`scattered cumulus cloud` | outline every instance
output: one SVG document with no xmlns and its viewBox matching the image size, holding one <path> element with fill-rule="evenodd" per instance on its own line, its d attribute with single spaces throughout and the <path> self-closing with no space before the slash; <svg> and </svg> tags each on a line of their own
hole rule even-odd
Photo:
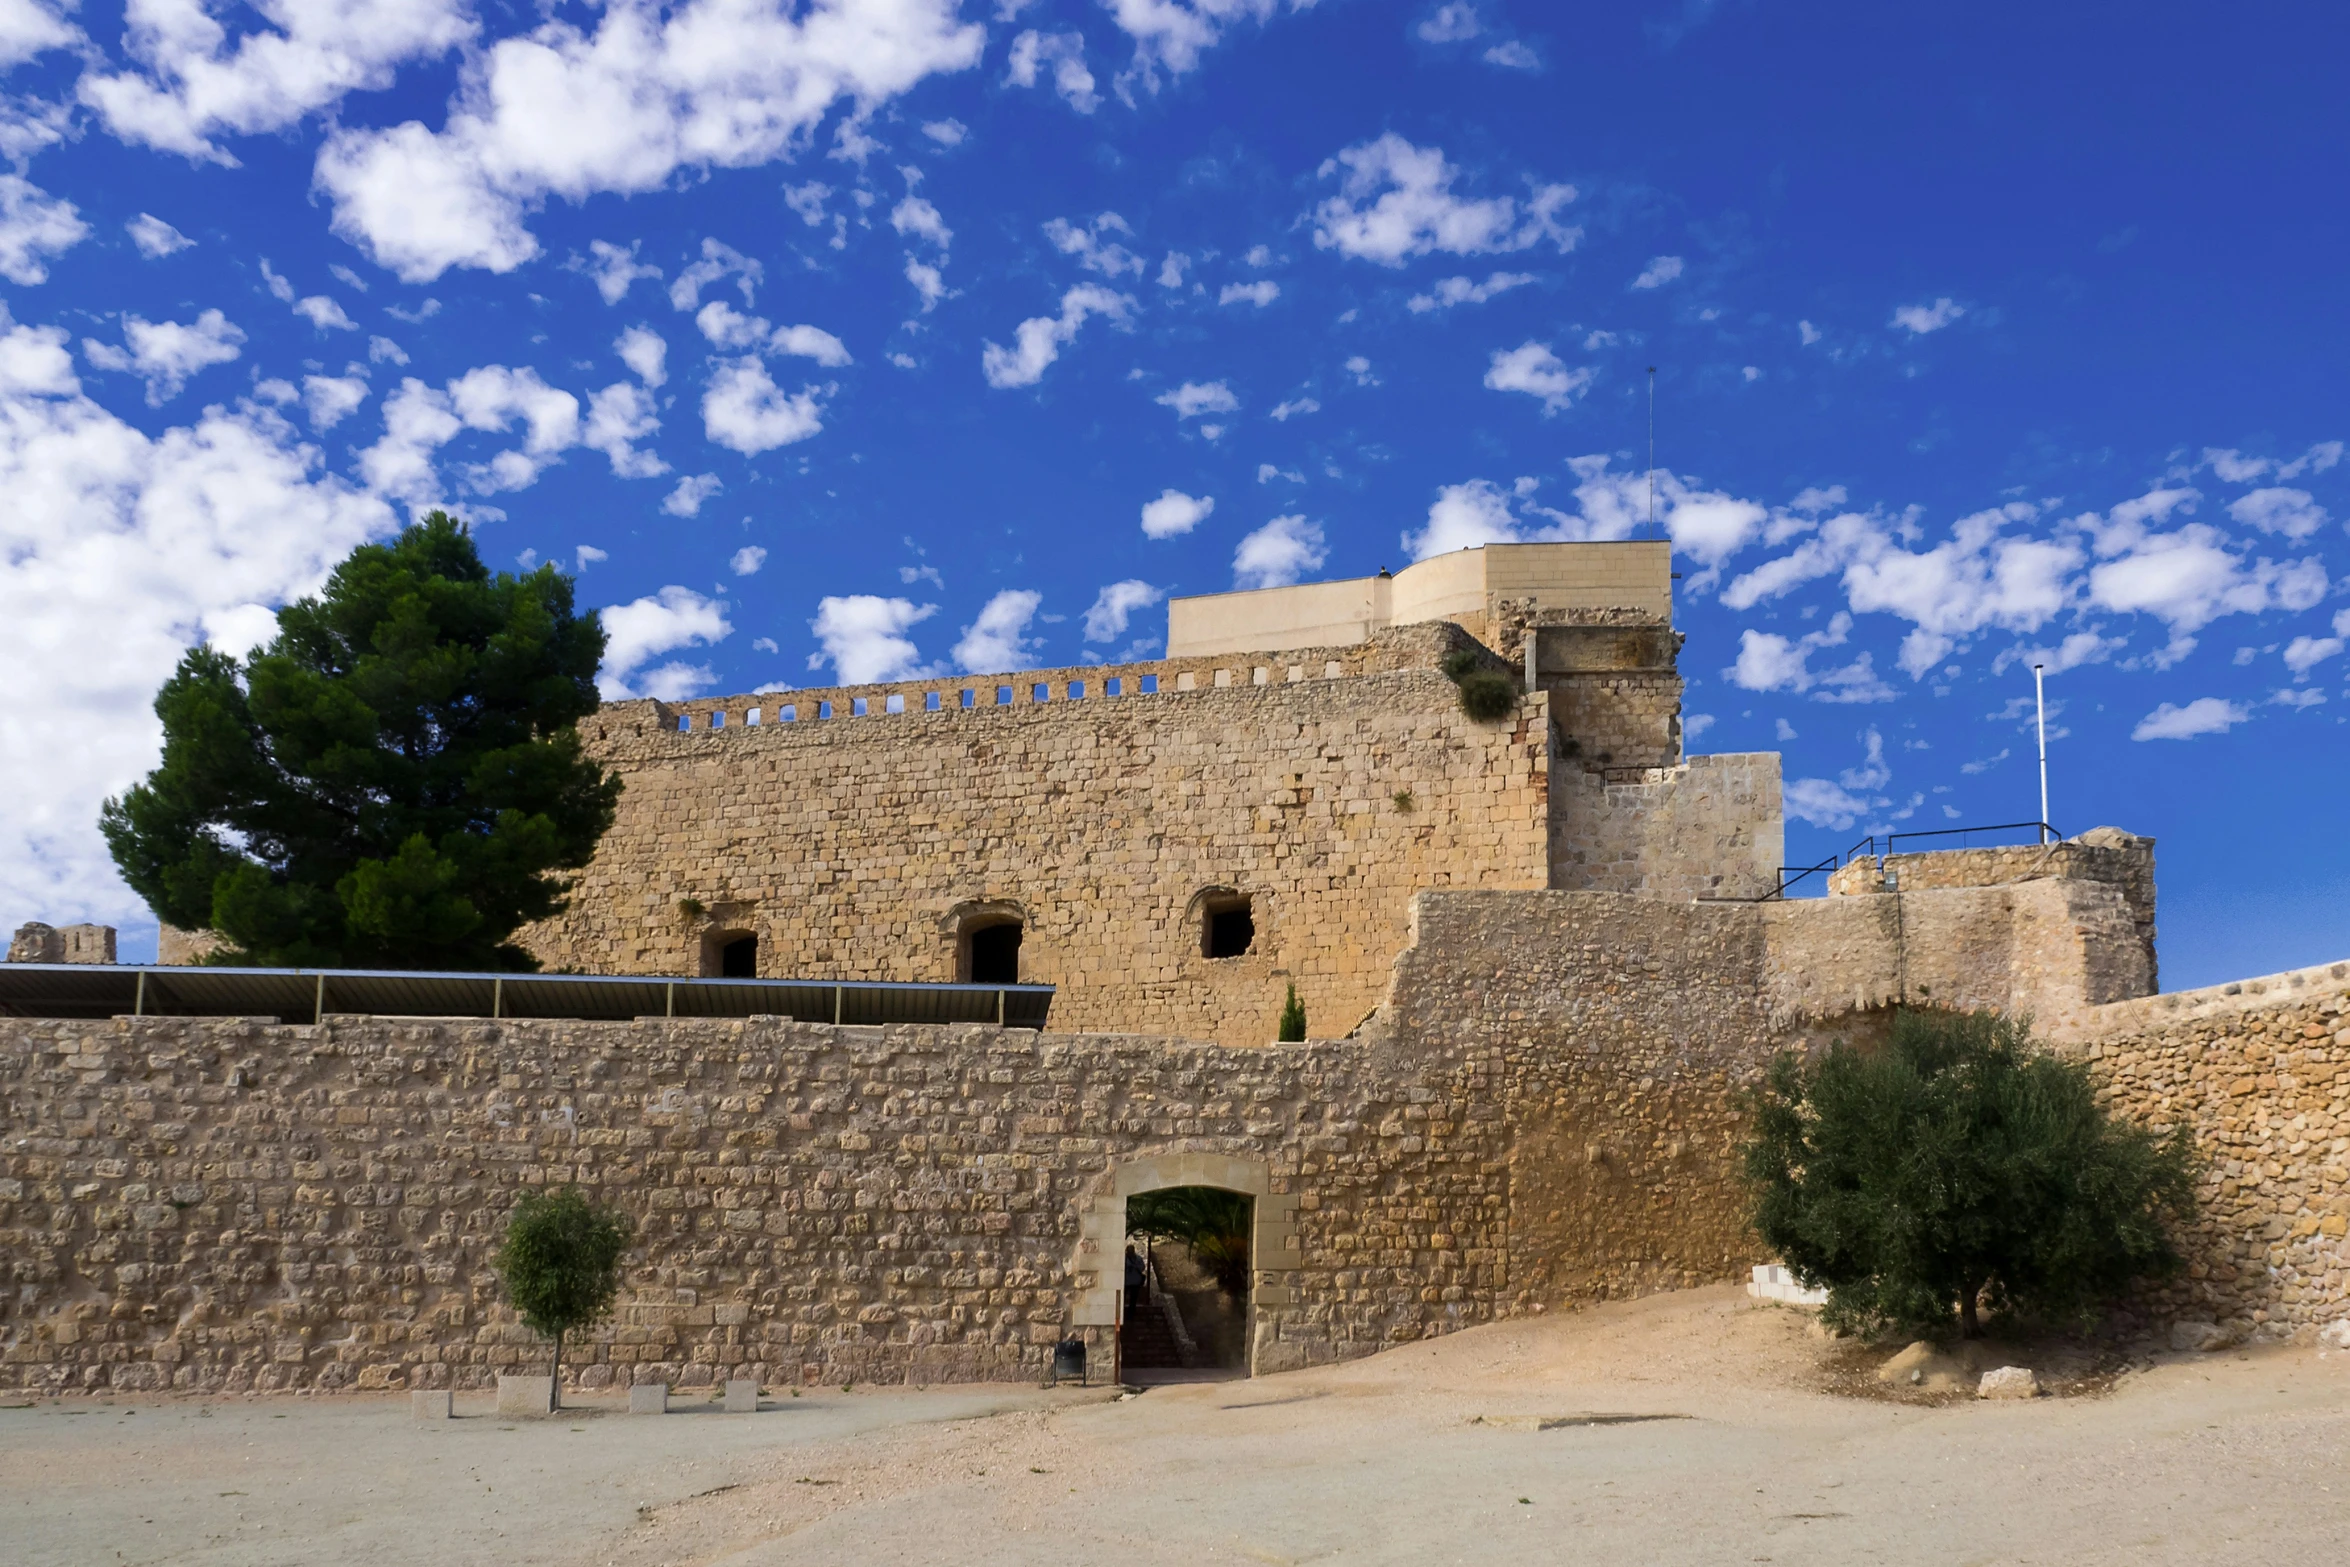
<svg viewBox="0 0 2350 1567">
<path fill-rule="evenodd" d="M 1673 255 L 1661 255 L 1652 258 L 1630 286 L 1636 290 L 1651 290 L 1660 288 L 1682 276 L 1685 269 L 1684 258 Z"/>
<path fill-rule="evenodd" d="M 2250 710 L 2241 704 L 2216 697 L 2202 697 L 2181 706 L 2166 701 L 2142 718 L 2132 731 L 2131 739 L 2139 741 L 2163 739 L 2184 740 L 2225 731 L 2250 719 Z"/>
<path fill-rule="evenodd" d="M 1223 414 L 1237 411 L 1240 405 L 1236 397 L 1222 380 L 1204 383 L 1185 382 L 1153 399 L 1157 404 L 1173 409 L 1180 421 L 1209 414 Z"/>
<path fill-rule="evenodd" d="M 768 556 L 768 551 L 763 547 L 755 545 L 746 545 L 737 550 L 730 558 L 729 568 L 736 577 L 754 575 L 760 570 Z"/>
<path fill-rule="evenodd" d="M 146 257 L 157 260 L 193 246 L 195 242 L 169 223 L 143 211 L 124 225 L 137 249 Z"/>
<path fill-rule="evenodd" d="M 1407 308 L 1415 314 L 1431 312 L 1459 304 L 1482 304 L 1504 292 L 1535 281 L 1534 274 L 1494 271 L 1480 284 L 1463 275 L 1441 279 L 1426 292 L 1412 296 L 1407 302 Z"/>
<path fill-rule="evenodd" d="M 1536 184 L 1524 198 L 1501 196 L 1473 199 L 1453 193 L 1461 172 L 1436 148 L 1419 148 L 1393 132 L 1344 150 L 1320 166 L 1322 178 L 1339 177 L 1339 190 L 1314 210 L 1316 246 L 1386 266 L 1400 266 L 1413 257 L 1438 252 L 1467 255 L 1523 250 L 1545 242 L 1562 252 L 1573 248 L 1580 230 L 1562 225 L 1557 216 L 1577 195 L 1570 184 Z"/>
<path fill-rule="evenodd" d="M 1494 350 L 1483 383 L 1489 389 L 1527 394 L 1541 400 L 1546 417 L 1562 411 L 1594 380 L 1594 372 L 1586 367 L 1567 368 L 1546 344 L 1530 340 L 1513 350 Z"/>
<path fill-rule="evenodd" d="M 1052 89 L 1077 112 L 1091 115 L 1101 102 L 1094 77 L 1086 65 L 1083 36 L 1075 31 L 1048 34 L 1032 29 L 1016 35 L 1007 58 L 1006 85 L 1030 89 L 1049 78 Z"/>
<path fill-rule="evenodd" d="M 1084 618 L 1083 635 L 1087 643 L 1107 643 L 1116 641 L 1125 635 L 1131 618 L 1136 612 L 1156 605 L 1165 598 L 1164 591 L 1140 579 L 1128 579 L 1103 586 Z"/>
<path fill-rule="evenodd" d="M 703 505 L 722 490 L 723 486 L 718 477 L 712 474 L 682 476 L 662 503 L 661 509 L 666 514 L 679 517 L 692 517 L 698 515 Z"/>
<path fill-rule="evenodd" d="M 1221 289 L 1218 302 L 1221 306 L 1247 302 L 1261 308 L 1270 305 L 1280 294 L 1280 285 L 1271 279 L 1262 279 L 1245 284 L 1239 283 L 1227 284 Z"/>
<path fill-rule="evenodd" d="M 1286 421 L 1291 418 L 1318 412 L 1321 407 L 1320 403 L 1310 396 L 1303 395 L 1281 402 L 1270 411 L 1270 416 L 1277 421 Z"/>
<path fill-rule="evenodd" d="M 2327 512 L 2308 491 L 2295 488 L 2272 487 L 2254 490 L 2232 501 L 2227 508 L 2230 516 L 2241 523 L 2295 542 L 2308 537 L 2323 529 L 2330 519 Z"/>
<path fill-rule="evenodd" d="M 650 388 L 658 388 L 666 382 L 666 341 L 647 327 L 639 325 L 624 330 L 614 342 L 614 351 L 644 385 Z"/>
<path fill-rule="evenodd" d="M 1042 602 L 1042 595 L 1032 590 L 1006 589 L 992 595 L 972 624 L 966 626 L 950 653 L 956 665 L 965 673 L 1005 672 L 1033 666 L 1034 645 L 1026 634 Z"/>
<path fill-rule="evenodd" d="M 1966 307 L 1945 296 L 1926 304 L 1914 304 L 1897 307 L 1892 314 L 1890 324 L 1919 337 L 1945 328 L 1966 314 Z M 1816 340 L 1807 336 L 1806 342 Z M 1808 331 L 1809 323 L 1802 323 Z"/>
<path fill-rule="evenodd" d="M 917 605 L 908 600 L 861 594 L 820 598 L 817 616 L 809 623 L 821 649 L 809 659 L 809 669 L 819 669 L 830 663 L 840 684 L 858 685 L 919 678 L 928 671 L 907 631 L 937 612 L 934 604 Z"/>
<path fill-rule="evenodd" d="M 786 393 L 774 382 L 763 362 L 755 356 L 720 361 L 700 404 L 708 440 L 749 457 L 813 437 L 822 430 L 823 398 L 830 390 L 810 385 L 795 393 Z"/>
<path fill-rule="evenodd" d="M 683 648 L 715 645 L 732 633 L 724 601 L 711 599 L 678 585 L 669 585 L 650 595 L 600 611 L 607 638 L 606 658 L 597 678 L 606 701 L 646 696 L 665 701 L 681 700 L 709 687 L 717 678 L 708 666 L 671 661 L 654 666 L 651 661 Z"/>
<path fill-rule="evenodd" d="M 137 374 L 145 380 L 147 404 L 156 407 L 178 395 L 190 378 L 205 368 L 238 359 L 247 336 L 217 309 L 208 309 L 190 323 L 150 322 L 136 315 L 123 316 L 124 345 L 120 347 L 85 338 L 83 355 L 98 369 Z"/>
<path fill-rule="evenodd" d="M 1115 212 L 1100 213 L 1090 224 L 1078 225 L 1061 218 L 1050 219 L 1043 230 L 1058 252 L 1077 258 L 1083 268 L 1114 280 L 1124 276 L 1141 276 L 1147 263 L 1121 241 L 1135 238 L 1129 225 Z"/>
<path fill-rule="evenodd" d="M 1014 334 L 1014 345 L 1008 349 L 989 341 L 983 345 L 982 368 L 988 386 L 1003 389 L 1035 385 L 1088 319 L 1099 314 L 1122 328 L 1131 322 L 1134 300 L 1097 284 L 1084 284 L 1069 289 L 1063 296 L 1058 317 L 1034 317 L 1020 323 Z"/>
<path fill-rule="evenodd" d="M 1160 496 L 1144 505 L 1141 514 L 1141 529 L 1150 539 L 1168 539 L 1186 534 L 1213 512 L 1216 503 L 1211 496 L 1194 497 L 1169 487 Z"/>
<path fill-rule="evenodd" d="M 1291 585 L 1323 565 L 1328 555 L 1322 528 L 1301 515 L 1279 516 L 1242 538 L 1234 554 L 1234 586 L 1242 590 Z"/>
<path fill-rule="evenodd" d="M 90 232 L 74 203 L 51 196 L 18 174 L 0 174 L 0 276 L 26 287 L 39 285 L 47 280 L 49 261 L 80 243 Z"/>
</svg>

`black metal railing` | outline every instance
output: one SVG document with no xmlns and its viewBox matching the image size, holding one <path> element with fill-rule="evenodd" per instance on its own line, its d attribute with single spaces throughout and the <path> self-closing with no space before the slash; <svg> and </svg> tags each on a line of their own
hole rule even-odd
<svg viewBox="0 0 2350 1567">
<path fill-rule="evenodd" d="M 1792 888 L 1814 874 L 1832 873 L 1861 856 L 1893 855 L 1896 851 L 1895 845 L 1902 841 L 1957 836 L 1963 839 L 1972 834 L 2033 831 L 2044 844 L 2063 840 L 2064 835 L 2047 823 L 2035 821 L 1868 835 L 1844 850 L 1809 866 L 1780 866 L 1776 890 L 1754 898 L 1719 901 L 1776 901 L 1784 899 Z"/>
</svg>

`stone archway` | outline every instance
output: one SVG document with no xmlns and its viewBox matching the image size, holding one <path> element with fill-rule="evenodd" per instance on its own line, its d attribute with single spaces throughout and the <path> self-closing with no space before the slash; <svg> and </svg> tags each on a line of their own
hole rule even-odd
<svg viewBox="0 0 2350 1567">
<path fill-rule="evenodd" d="M 1296 1307 L 1294 1276 L 1301 1263 L 1297 1233 L 1298 1195 L 1273 1189 L 1270 1167 L 1260 1159 L 1207 1152 L 1178 1152 L 1118 1162 L 1080 1210 L 1077 1250 L 1072 1272 L 1080 1283 L 1072 1320 L 1075 1327 L 1116 1329 L 1122 1320 L 1127 1197 L 1140 1193 L 1182 1186 L 1205 1186 L 1242 1193 L 1253 1198 L 1248 1345 L 1249 1375 L 1292 1368 L 1291 1358 L 1279 1350 L 1281 1324 Z"/>
</svg>

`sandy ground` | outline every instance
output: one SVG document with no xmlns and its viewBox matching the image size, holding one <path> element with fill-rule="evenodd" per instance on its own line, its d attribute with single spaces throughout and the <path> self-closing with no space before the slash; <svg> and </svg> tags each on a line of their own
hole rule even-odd
<svg viewBox="0 0 2350 1567">
<path fill-rule="evenodd" d="M 770 1400 L 759 1416 L 582 1417 L 509 1427 L 484 1417 L 417 1429 L 403 1399 L 51 1402 L 0 1413 L 0 1552 L 11 1562 L 513 1562 L 653 1564 L 1395 1562 L 2339 1563 L 2350 1559 L 2350 1355 L 2282 1348 L 2171 1358 L 2127 1371 L 2100 1394 L 2004 1404 L 1842 1396 L 1841 1352 L 1808 1335 L 1802 1315 L 1718 1288 L 1483 1329 L 1320 1372 L 1155 1388 L 1131 1399 L 1019 1389 L 897 1390 Z"/>
</svg>

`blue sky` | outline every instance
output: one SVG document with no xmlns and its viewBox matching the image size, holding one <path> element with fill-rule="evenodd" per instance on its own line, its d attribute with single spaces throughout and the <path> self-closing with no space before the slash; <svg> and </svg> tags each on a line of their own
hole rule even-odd
<svg viewBox="0 0 2350 1567">
<path fill-rule="evenodd" d="M 464 512 L 494 563 L 562 561 L 615 632 L 608 690 L 677 695 L 1149 655 L 1168 594 L 1368 571 L 1486 539 L 1622 537 L 1646 508 L 1647 366 L 1655 365 L 1664 521 L 1677 543 L 1692 748 L 1785 752 L 1792 860 L 1814 859 L 1867 833 L 2033 817 L 2029 664 L 2049 663 L 2054 821 L 2156 835 L 2170 988 L 2339 958 L 2350 948 L 2343 800 L 2350 565 L 2342 162 L 2350 111 L 2331 76 L 2350 44 L 2338 6 L 1979 6 L 1962 17 L 1862 4 L 1081 0 L 617 5 L 0 0 L 0 485 L 0 788 L 0 919 L 144 921 L 91 828 L 97 802 L 153 763 L 152 689 L 198 636 L 242 649 L 350 547 L 435 502 Z"/>
</svg>

